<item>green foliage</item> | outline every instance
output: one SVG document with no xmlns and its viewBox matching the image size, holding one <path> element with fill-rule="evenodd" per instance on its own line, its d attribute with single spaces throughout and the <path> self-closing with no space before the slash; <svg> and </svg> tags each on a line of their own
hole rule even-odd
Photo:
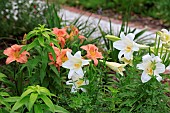
<svg viewBox="0 0 170 113">
<path fill-rule="evenodd" d="M 16 35 L 14 36 L 22 35 L 25 33 L 29 32 L 31 30 L 39 24 L 43 24 L 45 22 L 44 13 L 46 9 L 46 4 L 45 6 L 44 2 L 37 0 L 39 1 L 34 1 L 30 2 L 26 0 L 20 0 L 22 1 L 14 0 L 2 0 L 0 3 L 0 9 L 1 13 L 0 18 L 1 21 L 0 26 L 1 29 L 0 34 L 1 38 L 3 36 Z"/>
<path fill-rule="evenodd" d="M 13 113 L 16 110 L 20 108 L 24 105 L 25 105 L 29 112 L 33 112 L 33 106 L 34 108 L 34 112 L 37 113 L 44 111 L 49 111 L 54 112 L 59 111 L 63 113 L 67 113 L 67 111 L 61 107 L 57 106 L 55 106 L 51 100 L 50 101 L 51 96 L 55 96 L 54 94 L 50 93 L 50 91 L 44 87 L 40 87 L 39 85 L 35 86 L 29 86 L 25 92 L 23 92 L 19 99 L 18 99 L 12 108 L 13 109 L 9 112 Z M 42 104 L 43 103 L 45 104 Z"/>
</svg>

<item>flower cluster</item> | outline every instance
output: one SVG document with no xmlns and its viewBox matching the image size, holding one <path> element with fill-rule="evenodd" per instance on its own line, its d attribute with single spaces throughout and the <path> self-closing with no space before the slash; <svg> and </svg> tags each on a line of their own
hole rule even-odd
<svg viewBox="0 0 170 113">
<path fill-rule="evenodd" d="M 29 15 L 28 16 L 32 17 L 30 18 L 35 18 L 44 14 L 44 11 L 46 8 L 47 7 L 45 2 L 40 0 L 32 1 L 34 0 L 28 0 L 30 1 L 24 0 L 11 0 L 13 1 L 8 1 L 6 5 L 5 3 L 5 7 L 4 10 L 1 11 L 1 14 L 5 17 L 7 18 L 5 19 L 15 19 L 13 20 L 17 21 L 22 18 L 22 14 L 24 13 Z"/>
<path fill-rule="evenodd" d="M 113 44 L 113 47 L 121 51 L 119 52 L 118 56 L 119 60 L 124 62 L 126 64 L 121 64 L 114 62 L 107 62 L 106 60 L 106 65 L 112 69 L 113 70 L 117 72 L 122 75 L 123 75 L 123 71 L 125 71 L 124 67 L 128 64 L 132 66 L 133 66 L 133 62 L 132 64 L 133 58 L 133 52 L 135 51 L 139 51 L 140 48 L 149 48 L 148 46 L 137 44 L 134 40 L 135 35 L 131 33 L 130 33 L 125 36 L 125 34 L 123 33 L 120 34 L 120 39 L 117 37 L 108 35 L 109 39 L 111 39 L 115 41 Z M 162 77 L 160 75 L 160 73 L 164 73 L 164 74 L 169 72 L 168 67 L 165 71 L 165 66 L 162 62 L 161 64 L 162 60 L 161 61 L 160 56 L 156 56 L 153 54 L 149 55 L 149 54 L 142 56 L 142 61 L 144 61 L 140 64 L 137 64 L 137 68 L 141 70 L 143 70 L 143 72 L 141 76 L 141 79 L 143 83 L 148 82 L 153 76 L 156 77 L 157 80 L 160 81 L 162 80 Z M 160 36 L 160 38 L 163 43 L 164 44 L 168 44 L 169 42 L 170 33 L 167 30 L 163 29 L 162 32 L 158 32 L 158 33 Z M 150 47 L 151 49 L 154 47 Z M 156 49 L 159 50 L 159 49 L 160 48 Z"/>
<path fill-rule="evenodd" d="M 68 79 L 72 79 L 66 82 L 67 85 L 73 85 L 72 88 L 71 92 L 77 92 L 78 89 L 80 89 L 83 91 L 87 91 L 83 88 L 80 87 L 83 85 L 88 85 L 89 83 L 89 81 L 84 78 L 84 73 L 82 67 L 89 64 L 89 61 L 92 60 L 93 60 L 95 65 L 99 64 L 97 58 L 102 59 L 103 57 L 101 53 L 102 52 L 98 52 L 98 48 L 94 45 L 93 44 L 89 44 L 87 45 L 79 47 L 84 50 L 86 50 L 87 54 L 86 53 L 86 58 L 90 59 L 90 60 L 84 60 L 81 55 L 81 51 L 76 52 L 74 56 L 71 53 L 72 50 L 70 49 L 61 49 L 61 50 L 58 48 L 53 46 L 53 48 L 56 54 L 56 62 L 52 56 L 52 53 L 49 53 L 49 58 L 52 62 L 48 63 L 51 64 L 53 64 L 60 69 L 60 65 L 61 66 L 67 69 L 70 69 L 68 76 Z M 56 28 L 53 28 L 53 32 L 56 36 L 56 38 L 61 46 L 61 48 L 64 48 L 67 40 L 69 41 L 73 41 L 77 36 L 79 38 L 81 42 L 83 42 L 85 38 L 85 37 L 79 34 L 79 29 L 74 26 L 67 26 L 64 28 L 60 29 Z M 67 33 L 68 30 L 70 30 L 70 33 Z"/>
<path fill-rule="evenodd" d="M 71 41 L 75 38 L 73 37 L 77 37 L 82 41 L 80 42 L 84 41 L 85 37 L 79 34 L 79 31 L 77 27 L 76 29 L 76 27 L 72 25 L 73 26 L 68 26 L 64 28 L 60 29 L 56 28 L 53 28 L 53 32 L 56 36 L 58 41 L 59 41 L 59 43 L 63 49 L 66 43 L 66 40 L 70 40 Z M 67 30 L 70 28 L 71 30 L 69 35 L 67 32 Z"/>
</svg>

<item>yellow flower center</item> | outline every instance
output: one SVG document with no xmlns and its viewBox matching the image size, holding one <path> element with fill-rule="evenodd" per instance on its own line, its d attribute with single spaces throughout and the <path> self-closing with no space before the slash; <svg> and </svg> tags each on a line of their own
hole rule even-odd
<svg viewBox="0 0 170 113">
<path fill-rule="evenodd" d="M 147 72 L 149 75 L 153 75 L 154 73 L 155 68 L 156 70 L 156 64 L 155 66 L 156 62 L 154 60 L 153 63 L 152 61 L 148 67 Z"/>
<path fill-rule="evenodd" d="M 127 51 L 125 52 L 129 52 L 133 49 L 129 46 L 127 46 L 125 50 Z"/>
<path fill-rule="evenodd" d="M 76 82 L 76 86 L 79 87 L 83 84 L 84 81 L 83 80 L 79 80 Z"/>
<path fill-rule="evenodd" d="M 61 58 L 62 62 L 64 62 L 68 60 L 68 59 L 66 55 Z"/>
<path fill-rule="evenodd" d="M 76 69 L 81 67 L 81 64 L 79 63 L 75 63 L 74 66 Z"/>
<path fill-rule="evenodd" d="M 149 75 L 153 75 L 153 70 L 154 69 L 151 68 L 147 69 L 148 76 Z"/>
<path fill-rule="evenodd" d="M 95 56 L 96 52 L 95 54 L 95 51 L 90 50 L 90 52 L 91 56 Z"/>
<path fill-rule="evenodd" d="M 13 53 L 13 55 L 15 58 L 19 58 L 20 54 L 20 53 L 21 52 L 17 51 Z"/>
</svg>

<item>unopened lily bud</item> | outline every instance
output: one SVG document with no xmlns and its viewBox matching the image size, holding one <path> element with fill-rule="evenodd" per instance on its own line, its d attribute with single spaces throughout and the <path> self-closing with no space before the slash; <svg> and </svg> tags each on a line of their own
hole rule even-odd
<svg viewBox="0 0 170 113">
<path fill-rule="evenodd" d="M 26 36 L 28 35 L 25 33 L 23 37 L 22 44 L 22 45 L 26 45 L 27 43 Z"/>
<path fill-rule="evenodd" d="M 105 37 L 110 40 L 114 42 L 115 41 L 121 40 L 120 39 L 120 38 L 116 36 L 112 35 L 106 35 Z"/>
</svg>

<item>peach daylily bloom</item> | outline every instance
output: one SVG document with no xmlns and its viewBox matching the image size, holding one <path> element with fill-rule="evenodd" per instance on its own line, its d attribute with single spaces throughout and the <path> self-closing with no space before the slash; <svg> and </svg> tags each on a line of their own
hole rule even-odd
<svg viewBox="0 0 170 113">
<path fill-rule="evenodd" d="M 49 55 L 49 59 L 52 61 L 48 64 L 50 65 L 53 65 L 58 68 L 59 71 L 60 69 L 61 64 L 62 66 L 62 62 L 60 56 L 60 49 L 56 47 L 52 46 L 55 52 L 56 56 L 56 61 L 54 61 L 54 59 L 52 55 L 52 53 L 47 54 Z"/>
<path fill-rule="evenodd" d="M 70 37 L 69 36 L 65 28 L 61 29 L 55 28 L 53 28 L 53 33 L 57 36 L 57 40 L 58 40 L 60 45 L 61 45 L 62 48 L 64 48 L 66 39 Z"/>
<path fill-rule="evenodd" d="M 65 28 L 61 29 L 55 28 L 53 28 L 53 33 L 58 37 L 64 37 L 65 39 L 68 38 L 68 34 Z"/>
<path fill-rule="evenodd" d="M 98 63 L 97 57 L 98 58 L 102 59 L 103 57 L 101 52 L 98 52 L 98 48 L 94 45 L 93 44 L 89 44 L 85 46 L 81 46 L 81 48 L 87 51 L 87 53 L 86 57 L 93 60 L 95 65 L 99 64 Z"/>
<path fill-rule="evenodd" d="M 22 45 L 18 45 L 17 44 L 13 45 L 10 47 L 6 49 L 5 49 L 3 53 L 9 57 L 6 59 L 6 64 L 8 64 L 14 61 L 21 63 L 26 63 L 27 61 L 28 56 L 30 56 L 30 55 L 27 51 L 23 51 L 21 54 L 20 52 L 22 48 Z"/>
<path fill-rule="evenodd" d="M 72 50 L 67 48 L 68 49 L 61 49 L 61 53 L 60 56 L 62 63 L 63 63 L 68 60 L 67 55 L 66 56 L 67 51 L 70 52 L 72 52 Z"/>
</svg>

